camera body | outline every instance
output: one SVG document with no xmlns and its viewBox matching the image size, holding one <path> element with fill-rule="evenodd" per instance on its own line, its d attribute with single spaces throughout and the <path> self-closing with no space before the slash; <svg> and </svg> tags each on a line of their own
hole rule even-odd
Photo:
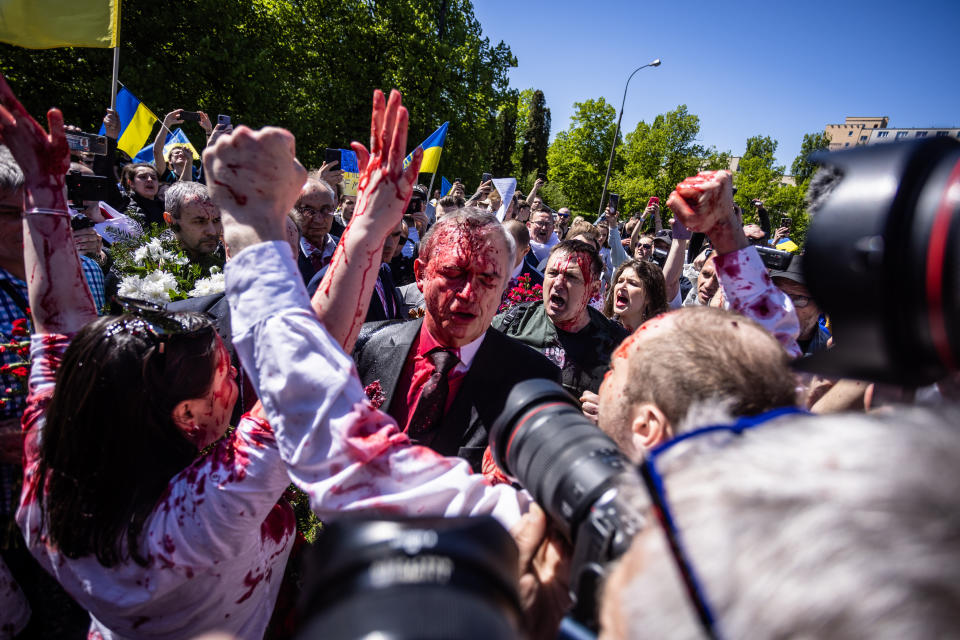
<svg viewBox="0 0 960 640">
<path fill-rule="evenodd" d="M 78 171 L 70 171 L 66 176 L 65 180 L 68 194 L 68 200 L 81 208 L 84 201 L 100 201 L 109 199 L 111 190 L 116 188 L 109 177 L 82 174 Z"/>
<path fill-rule="evenodd" d="M 766 268 L 770 271 L 785 271 L 788 269 L 793 257 L 792 253 L 761 245 L 755 245 L 757 251 Z"/>
<path fill-rule="evenodd" d="M 73 231 L 77 231 L 89 228 L 93 228 L 95 224 L 89 217 L 84 214 L 80 213 L 71 216 L 71 228 Z"/>
<path fill-rule="evenodd" d="M 960 143 L 950 137 L 934 137 L 912 142 L 872 145 L 812 155 L 812 159 L 832 169 L 818 175 L 809 188 L 821 194 L 807 236 L 803 275 L 817 304 L 830 316 L 835 346 L 794 363 L 796 368 L 833 377 L 847 377 L 913 387 L 930 384 L 957 370 L 960 362 L 960 250 L 960 201 L 953 195 L 960 187 Z"/>
<path fill-rule="evenodd" d="M 83 132 L 71 132 L 65 134 L 69 148 L 72 152 L 79 153 L 89 153 L 95 155 L 106 155 L 108 150 L 106 137 L 95 134 Z"/>
<path fill-rule="evenodd" d="M 516 583 L 518 550 L 510 534 L 491 516 L 450 518 L 360 517 L 354 515 L 326 524 L 316 543 L 305 551 L 301 564 L 303 584 L 297 610 L 298 640 L 328 640 L 379 637 L 412 640 L 416 638 L 520 639 L 521 606 Z"/>
</svg>

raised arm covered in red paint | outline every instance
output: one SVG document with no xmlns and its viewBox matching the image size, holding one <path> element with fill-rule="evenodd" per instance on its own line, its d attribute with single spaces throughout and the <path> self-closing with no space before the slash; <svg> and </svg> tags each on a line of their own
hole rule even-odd
<svg viewBox="0 0 960 640">
<path fill-rule="evenodd" d="M 8 147 L 25 176 L 24 195 L 24 262 L 35 329 L 38 333 L 73 333 L 96 316 L 96 308 L 83 276 L 72 234 L 66 199 L 65 176 L 69 167 L 69 151 L 65 136 L 62 113 L 54 108 L 47 113 L 49 134 L 35 121 L 19 102 L 4 78 L 0 75 L 0 142 Z"/>
<path fill-rule="evenodd" d="M 286 216 L 296 201 L 306 178 L 306 172 L 295 156 L 295 141 L 293 135 L 285 129 L 268 127 L 255 131 L 241 125 L 233 133 L 220 136 L 213 145 L 206 148 L 202 155 L 211 197 L 223 213 L 225 241 L 233 256 L 250 245 L 276 240 L 286 242 Z"/>
<path fill-rule="evenodd" d="M 333 337 L 350 354 L 366 314 L 376 281 L 384 241 L 401 220 L 409 202 L 422 159 L 422 149 L 416 148 L 411 163 L 404 169 L 408 128 L 408 110 L 401 105 L 401 94 L 394 89 L 387 102 L 379 89 L 374 92 L 369 151 L 357 141 L 351 145 L 357 154 L 360 169 L 359 188 L 355 212 L 342 237 L 332 261 L 311 302 L 314 311 Z"/>
<path fill-rule="evenodd" d="M 748 244 L 742 231 L 742 227 L 734 209 L 731 174 L 726 170 L 701 172 L 682 181 L 670 195 L 667 205 L 684 225 L 692 231 L 705 233 L 710 239 L 717 253 L 724 254 L 742 249 Z"/>
</svg>

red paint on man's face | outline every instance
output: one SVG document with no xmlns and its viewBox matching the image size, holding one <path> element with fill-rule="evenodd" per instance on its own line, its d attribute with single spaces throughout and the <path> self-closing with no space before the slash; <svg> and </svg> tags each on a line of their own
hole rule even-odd
<svg viewBox="0 0 960 640">
<path fill-rule="evenodd" d="M 574 254 L 555 252 L 549 260 L 544 276 L 543 294 L 544 306 L 547 315 L 558 328 L 568 331 L 575 331 L 581 328 L 587 318 L 587 307 L 595 288 L 590 267 L 590 257 L 582 252 Z"/>
<path fill-rule="evenodd" d="M 445 226 L 436 230 L 432 253 L 426 265 L 418 261 L 416 267 L 417 282 L 424 294 L 426 309 L 425 323 L 432 336 L 444 346 L 457 347 L 470 343 L 485 332 L 498 308 L 508 273 L 509 253 L 505 242 L 498 232 L 473 229 L 463 224 Z"/>
</svg>

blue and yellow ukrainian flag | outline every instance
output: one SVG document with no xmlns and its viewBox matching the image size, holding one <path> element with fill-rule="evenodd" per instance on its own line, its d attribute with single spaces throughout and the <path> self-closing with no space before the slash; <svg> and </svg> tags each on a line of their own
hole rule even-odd
<svg viewBox="0 0 960 640">
<path fill-rule="evenodd" d="M 158 118 L 126 88 L 122 87 L 118 92 L 116 98 L 116 110 L 120 121 L 121 129 L 118 141 L 117 147 L 125 152 L 132 158 L 139 152 L 150 135 L 154 125 Z M 105 128 L 102 124 L 99 134 L 105 135 Z"/>
<path fill-rule="evenodd" d="M 0 41 L 27 48 L 42 49 L 61 47 L 87 47 L 110 48 L 118 46 L 117 38 L 119 29 L 120 0 L 0 0 Z"/>
<path fill-rule="evenodd" d="M 435 173 L 438 167 L 440 157 L 445 140 L 449 123 L 445 122 L 419 146 L 423 151 L 423 157 L 419 172 L 422 173 Z M 413 152 L 404 159 L 404 168 L 412 161 Z"/>
</svg>

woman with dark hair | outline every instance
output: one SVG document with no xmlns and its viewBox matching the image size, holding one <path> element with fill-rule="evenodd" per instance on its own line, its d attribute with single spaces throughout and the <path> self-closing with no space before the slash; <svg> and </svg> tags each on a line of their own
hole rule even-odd
<svg viewBox="0 0 960 640">
<path fill-rule="evenodd" d="M 132 163 L 124 166 L 121 175 L 121 184 L 130 199 L 126 214 L 141 224 L 145 229 L 152 223 L 163 224 L 164 201 L 159 197 L 159 189 L 160 183 L 156 168 L 146 163 Z"/>
<path fill-rule="evenodd" d="M 628 331 L 632 332 L 648 319 L 666 311 L 668 307 L 666 296 L 666 285 L 663 273 L 657 264 L 650 262 L 633 259 L 621 264 L 614 273 L 611 287 L 607 292 L 603 312 L 606 317 L 619 321 Z"/>
<path fill-rule="evenodd" d="M 404 170 L 408 115 L 395 91 L 386 106 L 382 93 L 375 93 L 370 152 L 355 142 L 361 169 L 360 205 L 344 243 L 311 305 L 286 242 L 285 221 L 307 175 L 295 158 L 292 134 L 272 127 L 256 133 L 244 128 L 208 152 L 216 204 L 229 213 L 224 237 L 236 254 L 226 268 L 232 318 L 239 322 L 233 339 L 265 403 L 243 418 L 233 433 L 223 436 L 238 391 L 225 346 L 205 318 L 190 314 L 170 314 L 149 309 L 97 321 L 72 240 L 63 186 L 69 156 L 60 111 L 49 111 L 50 136 L 28 115 L 0 76 L 0 134 L 25 173 L 24 252 L 34 324 L 30 394 L 24 418 L 24 487 L 16 520 L 33 555 L 92 616 L 90 637 L 175 639 L 217 630 L 242 638 L 262 638 L 274 607 L 296 524 L 291 507 L 280 497 L 292 480 L 309 495 L 313 509 L 326 519 L 359 508 L 404 515 L 494 515 L 507 527 L 519 526 L 520 558 L 533 557 L 547 523 L 541 511 L 521 521 L 530 497 L 506 485 L 490 486 L 461 459 L 447 458 L 412 443 L 391 418 L 378 411 L 367 398 L 350 356 L 374 283 L 369 277 L 390 227 L 402 219 L 422 158 L 420 149 Z M 272 426 L 261 417 L 270 411 Z"/>
<path fill-rule="evenodd" d="M 183 638 L 218 628 L 244 638 L 261 638 L 272 613 L 296 527 L 292 507 L 281 497 L 291 482 L 272 431 L 265 421 L 247 414 L 231 435 L 224 437 L 238 392 L 227 349 L 206 317 L 194 314 L 171 314 L 144 308 L 137 313 L 98 319 L 72 240 L 63 184 L 70 158 L 58 109 L 49 112 L 50 136 L 28 115 L 0 76 L 0 133 L 25 175 L 24 254 L 34 326 L 29 396 L 24 417 L 24 485 L 16 520 L 33 555 L 91 615 L 91 637 Z"/>
</svg>

